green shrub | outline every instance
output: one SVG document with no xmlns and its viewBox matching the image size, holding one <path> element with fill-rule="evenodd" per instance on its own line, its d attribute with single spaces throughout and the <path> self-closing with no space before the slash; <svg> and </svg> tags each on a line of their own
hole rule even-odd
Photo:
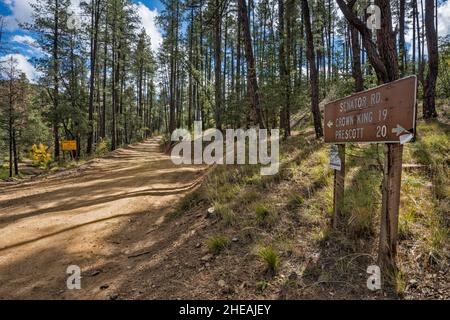
<svg viewBox="0 0 450 320">
<path fill-rule="evenodd" d="M 49 148 L 44 144 L 40 143 L 39 145 L 34 144 L 32 147 L 31 154 L 32 161 L 34 166 L 35 165 L 41 167 L 47 167 L 48 163 L 52 160 L 52 156 L 51 155 L 48 151 Z"/>
<path fill-rule="evenodd" d="M 230 241 L 228 237 L 224 236 L 212 236 L 214 237 L 210 237 L 207 241 L 207 246 L 210 252 L 216 254 L 220 253 L 223 250 L 230 246 Z"/>
<path fill-rule="evenodd" d="M 104 155 L 109 152 L 110 147 L 108 139 L 106 139 L 100 138 L 100 139 L 95 146 L 95 154 L 96 156 L 100 156 Z"/>
<path fill-rule="evenodd" d="M 304 199 L 299 193 L 295 192 L 291 192 L 288 197 L 288 206 L 291 208 L 295 208 L 299 207 L 304 203 Z"/>
<path fill-rule="evenodd" d="M 277 253 L 273 248 L 271 245 L 260 248 L 258 252 L 258 255 L 266 265 L 266 271 L 271 272 L 269 273 L 275 274 L 278 269 L 280 261 L 279 257 Z"/>
<path fill-rule="evenodd" d="M 0 180 L 5 179 L 9 177 L 9 168 L 8 168 L 1 166 L 0 167 Z"/>
<path fill-rule="evenodd" d="M 220 217 L 227 226 L 232 225 L 234 224 L 236 217 L 233 211 L 226 205 L 224 205 L 219 203 L 214 206 L 215 212 L 216 215 Z"/>
<path fill-rule="evenodd" d="M 240 189 L 239 185 L 229 183 L 225 183 L 221 184 L 218 183 L 214 186 L 208 187 L 207 195 L 210 202 L 227 203 L 233 200 L 240 191 Z"/>
<path fill-rule="evenodd" d="M 171 136 L 168 134 L 164 134 L 161 138 L 159 142 L 160 151 L 161 150 L 166 151 L 166 150 L 171 143 Z"/>
<path fill-rule="evenodd" d="M 266 206 L 262 204 L 258 204 L 255 209 L 256 218 L 258 222 L 258 223 L 262 224 L 262 223 L 266 222 L 266 221 L 270 215 L 270 211 L 269 210 Z"/>
<path fill-rule="evenodd" d="M 262 281 L 258 281 L 256 285 L 257 290 L 262 292 L 263 291 L 269 286 L 269 282 L 268 282 L 264 280 L 260 280 Z"/>
<path fill-rule="evenodd" d="M 252 203 L 257 200 L 260 196 L 260 195 L 258 192 L 254 191 L 246 191 L 248 192 L 244 192 L 241 197 L 240 200 L 241 203 L 247 205 Z"/>
</svg>

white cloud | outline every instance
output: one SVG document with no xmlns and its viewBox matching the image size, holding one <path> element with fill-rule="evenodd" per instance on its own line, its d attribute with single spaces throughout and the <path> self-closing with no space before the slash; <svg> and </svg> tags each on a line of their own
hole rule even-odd
<svg viewBox="0 0 450 320">
<path fill-rule="evenodd" d="M 40 56 L 44 54 L 45 54 L 37 42 L 34 38 L 28 35 L 18 35 L 16 34 L 10 38 L 10 42 L 19 43 L 28 47 L 25 48 L 21 47 L 23 48 L 18 47 L 14 48 L 11 52 L 20 52 L 24 53 L 25 52 L 29 54 L 31 56 Z"/>
<path fill-rule="evenodd" d="M 30 4 L 35 0 L 2 0 L 9 8 L 12 12 L 12 14 L 6 17 L 5 22 L 6 20 L 6 28 L 10 31 L 14 31 L 19 29 L 19 23 L 26 23 L 32 21 L 32 17 L 33 9 Z M 80 4 L 80 0 L 71 0 L 71 6 L 74 11 L 79 14 L 80 10 L 79 6 Z"/>
<path fill-rule="evenodd" d="M 36 46 L 37 44 L 35 39 L 30 36 L 26 35 L 14 35 L 11 39 L 12 42 L 15 42 L 23 44 L 30 46 Z"/>
<path fill-rule="evenodd" d="M 438 35 L 441 36 L 445 36 L 450 34 L 450 1 L 446 1 L 444 4 L 439 7 L 438 8 Z"/>
<path fill-rule="evenodd" d="M 16 61 L 17 61 L 17 69 L 24 73 L 31 82 L 36 82 L 40 76 L 40 74 L 35 68 L 29 61 L 29 58 L 21 54 L 9 54 L 0 58 L 2 62 L 6 61 L 12 58 Z"/>
<path fill-rule="evenodd" d="M 151 10 L 144 4 L 138 1 L 137 8 L 137 12 L 141 19 L 143 27 L 148 35 L 150 36 L 152 49 L 155 51 L 159 49 L 162 43 L 162 36 L 156 24 L 156 18 L 158 15 L 157 9 Z"/>
<path fill-rule="evenodd" d="M 11 31 L 13 31 L 19 28 L 19 23 L 27 22 L 31 22 L 33 9 L 28 2 L 32 0 L 6 0 L 5 3 L 12 11 L 12 15 L 6 17 L 6 28 Z"/>
<path fill-rule="evenodd" d="M 450 1 L 448 1 L 439 6 L 438 9 L 438 36 L 441 37 L 445 36 L 450 35 Z M 411 22 L 410 27 L 405 35 L 405 40 L 406 42 L 411 44 L 413 35 L 412 23 Z M 423 18 L 422 15 L 423 14 L 419 9 L 419 21 L 421 27 Z"/>
</svg>

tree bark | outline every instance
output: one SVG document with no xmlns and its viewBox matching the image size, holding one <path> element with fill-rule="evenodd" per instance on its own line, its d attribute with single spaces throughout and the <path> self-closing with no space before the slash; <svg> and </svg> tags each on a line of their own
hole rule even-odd
<svg viewBox="0 0 450 320">
<path fill-rule="evenodd" d="M 412 8 L 412 23 L 413 21 L 412 29 L 413 33 L 412 38 L 412 73 L 415 74 L 416 72 L 416 16 L 417 4 L 417 0 L 412 0 L 412 4 L 411 2 Z"/>
<path fill-rule="evenodd" d="M 192 72 L 189 72 L 188 81 L 188 107 L 187 126 L 189 131 L 192 127 L 192 110 L 193 106 L 194 92 Z M 194 28 L 194 7 L 192 7 L 191 10 L 190 17 L 189 40 L 189 63 L 193 65 L 194 65 L 193 56 L 193 50 Z"/>
<path fill-rule="evenodd" d="M 387 81 L 382 81 L 385 83 L 397 80 L 399 77 L 399 69 L 397 56 L 397 52 L 395 42 L 395 38 L 394 33 L 392 29 L 392 21 L 390 4 L 390 0 L 376 0 L 375 4 L 379 6 L 381 11 L 381 28 L 377 32 L 377 45 L 380 56 L 387 71 Z"/>
<path fill-rule="evenodd" d="M 398 38 L 399 44 L 399 49 L 400 75 L 402 76 L 405 74 L 406 70 L 406 58 L 407 56 L 405 44 L 405 5 L 406 0 L 399 0 L 399 40 Z"/>
<path fill-rule="evenodd" d="M 236 108 L 235 116 L 236 118 L 236 127 L 240 127 L 241 124 L 238 110 L 237 110 L 240 103 L 241 95 L 241 59 L 242 49 L 241 44 L 242 38 L 241 34 L 242 30 L 240 15 L 240 10 L 238 7 L 238 12 L 237 12 L 239 19 L 238 17 L 237 33 L 236 58 L 236 73 L 235 77 L 236 77 L 235 85 L 236 101 L 235 100 Z"/>
<path fill-rule="evenodd" d="M 177 33 L 178 35 L 178 28 L 176 20 L 177 17 L 175 17 L 173 12 L 172 12 L 171 21 L 170 23 L 171 27 L 170 37 L 172 37 L 172 41 L 175 42 L 171 44 L 170 65 L 170 81 L 169 88 L 170 92 L 169 115 L 169 128 L 168 128 L 170 135 L 176 128 L 176 114 L 175 116 L 176 108 L 176 96 L 177 92 L 176 87 L 177 89 L 176 80 L 176 51 L 175 47 L 177 46 L 176 41 L 177 43 L 177 36 L 174 34 Z M 174 1 L 171 1 L 171 5 L 174 6 Z M 173 7 L 171 11 L 176 11 Z"/>
<path fill-rule="evenodd" d="M 357 30 L 352 25 L 350 30 L 351 34 L 351 38 L 352 56 L 352 75 L 355 81 L 355 92 L 364 91 L 364 82 L 362 74 L 361 65 L 360 55 L 361 49 L 359 41 L 359 34 Z"/>
<path fill-rule="evenodd" d="M 314 47 L 312 29 L 311 31 L 310 13 L 309 9 L 308 0 L 302 0 L 302 8 L 304 27 L 306 36 L 307 50 L 307 56 L 309 63 L 311 86 L 311 109 L 314 121 L 314 125 L 315 129 L 316 137 L 319 138 L 323 136 L 323 129 L 321 120 L 321 116 L 319 106 L 319 99 L 318 74 L 316 66 Z"/>
<path fill-rule="evenodd" d="M 291 103 L 291 58 L 293 38 L 292 28 L 293 20 L 292 14 L 295 9 L 295 4 L 293 0 L 288 0 L 287 3 L 286 28 L 286 62 L 285 85 L 285 113 L 284 111 L 285 123 L 284 130 L 286 138 L 291 135 L 290 121 Z"/>
<path fill-rule="evenodd" d="M 240 13 L 239 16 L 241 23 L 244 39 L 245 49 L 247 64 L 247 76 L 249 92 L 251 103 L 251 119 L 253 122 L 253 124 L 265 129 L 265 124 L 262 113 L 260 107 L 257 78 L 256 77 L 255 62 L 253 54 L 251 32 L 250 34 L 250 29 L 247 5 L 245 0 L 238 0 L 239 10 Z"/>
<path fill-rule="evenodd" d="M 214 30 L 214 63 L 215 85 L 215 100 L 214 104 L 215 120 L 216 128 L 221 130 L 222 95 L 221 90 L 221 23 L 222 17 L 220 7 L 220 0 L 215 0 L 214 7 L 215 5 Z"/>
<path fill-rule="evenodd" d="M 117 147 L 117 115 L 119 99 L 118 86 L 119 75 L 118 60 L 120 60 L 120 45 L 118 49 L 117 42 L 117 9 L 114 3 L 112 30 L 112 116 L 111 139 L 111 150 L 114 151 Z"/>
<path fill-rule="evenodd" d="M 425 22 L 428 56 L 428 71 L 424 86 L 423 116 L 425 119 L 436 118 L 437 114 L 435 102 L 436 90 L 436 84 L 438 73 L 438 65 L 439 63 L 437 35 L 435 25 L 434 14 L 435 4 L 434 0 L 425 0 Z"/>
<path fill-rule="evenodd" d="M 360 58 L 361 48 L 359 40 L 359 34 L 357 29 L 352 25 L 350 25 L 351 40 L 352 58 L 352 75 L 355 81 L 355 92 L 359 92 L 364 90 L 364 82 L 362 74 L 361 66 L 361 62 Z M 353 1 L 349 6 L 351 5 L 351 9 L 353 9 L 354 3 L 357 1 Z"/>
<path fill-rule="evenodd" d="M 98 34 L 100 15 L 100 0 L 92 0 L 91 3 L 92 7 L 91 20 L 91 40 L 90 63 L 89 95 L 88 120 L 88 128 L 87 147 L 86 152 L 89 156 L 92 152 L 93 142 L 94 126 L 93 122 L 94 102 L 95 80 L 96 70 L 97 55 L 98 41 Z"/>
<path fill-rule="evenodd" d="M 422 14 L 421 23 L 421 27 L 419 24 L 419 10 L 417 10 L 417 17 L 418 39 L 418 49 L 419 53 L 418 72 L 418 79 L 420 83 L 424 86 L 424 72 L 425 66 L 424 57 L 425 37 L 424 39 L 425 29 L 424 14 Z M 424 13 L 423 4 L 423 0 L 420 0 L 420 5 L 421 7 L 420 12 Z"/>
<path fill-rule="evenodd" d="M 108 51 L 108 23 L 107 14 L 106 16 L 105 24 L 104 43 L 104 53 L 103 72 L 102 95 L 103 93 L 102 104 L 102 112 L 100 128 L 100 135 L 103 140 L 106 136 L 106 91 L 107 73 Z"/>
<path fill-rule="evenodd" d="M 13 149 L 14 167 L 14 172 L 17 177 L 19 173 L 18 162 L 18 156 L 16 136 L 16 131 L 14 127 L 12 129 L 12 145 Z"/>
<path fill-rule="evenodd" d="M 368 59 L 373 67 L 377 76 L 379 83 L 386 83 L 390 81 L 389 73 L 387 68 L 378 52 L 376 44 L 371 40 L 372 36 L 371 32 L 363 22 L 353 13 L 344 0 L 336 0 L 341 10 L 348 22 L 356 28 L 360 32 L 364 46 L 366 50 Z M 381 21 L 384 21 L 383 17 Z"/>
<path fill-rule="evenodd" d="M 13 177 L 13 124 L 14 120 L 13 115 L 14 111 L 13 106 L 14 101 L 13 100 L 14 93 L 13 92 L 13 78 L 9 79 L 9 91 L 8 95 L 9 101 L 9 119 L 8 123 L 9 143 L 9 177 Z"/>
<path fill-rule="evenodd" d="M 278 23 L 279 45 L 279 53 L 278 51 L 279 64 L 280 82 L 282 89 L 280 90 L 281 96 L 281 100 L 285 100 L 281 108 L 280 117 L 280 127 L 285 128 L 286 126 L 286 98 L 285 93 L 286 83 L 287 77 L 285 55 L 285 25 L 284 0 L 278 0 Z M 288 134 L 285 129 L 285 136 L 286 138 Z"/>
<path fill-rule="evenodd" d="M 53 116 L 52 123 L 53 121 L 54 147 L 54 157 L 55 161 L 59 161 L 60 154 L 59 135 L 59 71 L 59 55 L 58 51 L 59 33 L 59 1 L 55 0 L 54 24 L 53 37 L 53 80 L 54 84 L 53 95 Z"/>
</svg>

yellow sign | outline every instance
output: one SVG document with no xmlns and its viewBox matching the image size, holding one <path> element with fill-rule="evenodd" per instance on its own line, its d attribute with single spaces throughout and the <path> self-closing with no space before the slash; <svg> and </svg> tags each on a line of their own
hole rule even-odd
<svg viewBox="0 0 450 320">
<path fill-rule="evenodd" d="M 77 147 L 76 140 L 66 140 L 61 142 L 62 147 L 62 151 L 76 151 L 77 149 Z"/>
</svg>

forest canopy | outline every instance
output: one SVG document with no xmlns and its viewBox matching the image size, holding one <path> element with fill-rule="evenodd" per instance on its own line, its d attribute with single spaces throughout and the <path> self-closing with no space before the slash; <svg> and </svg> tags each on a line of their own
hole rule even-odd
<svg viewBox="0 0 450 320">
<path fill-rule="evenodd" d="M 27 79 L 14 56 L 14 48 L 0 36 L 1 64 L 1 99 L 0 154 L 2 161 L 10 163 L 12 176 L 13 163 L 29 157 L 33 145 L 43 144 L 53 162 L 60 163 L 63 155 L 60 145 L 62 140 L 77 140 L 77 150 L 63 158 L 77 159 L 102 153 L 156 134 L 167 134 L 178 128 L 192 129 L 193 121 L 201 121 L 204 128 L 244 128 L 257 125 L 261 128 L 280 128 L 285 138 L 291 134 L 291 126 L 300 113 L 310 116 L 318 139 L 323 135 L 322 103 L 415 73 L 419 81 L 419 99 L 423 107 L 423 118 L 437 118 L 440 104 L 447 103 L 450 86 L 450 39 L 448 35 L 439 35 L 438 9 L 445 1 L 423 0 L 378 0 L 373 3 L 380 8 L 381 24 L 379 30 L 367 28 L 369 1 L 321 0 L 190 0 L 184 1 L 164 0 L 156 21 L 164 39 L 157 51 L 137 12 L 136 3 L 130 0 L 101 0 L 81 1 L 77 7 L 69 0 L 37 0 L 30 2 L 33 12 L 31 21 L 21 21 L 20 28 L 31 35 L 40 53 L 33 60 L 39 79 Z M 4 29 L 6 20 L 2 16 L 0 34 Z"/>
</svg>

